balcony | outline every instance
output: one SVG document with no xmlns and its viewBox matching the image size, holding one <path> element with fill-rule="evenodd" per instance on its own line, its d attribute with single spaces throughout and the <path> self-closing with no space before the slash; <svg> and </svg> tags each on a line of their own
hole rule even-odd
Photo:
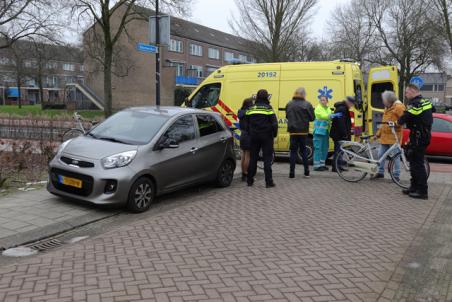
<svg viewBox="0 0 452 302">
<path fill-rule="evenodd" d="M 195 86 L 199 85 L 202 82 L 203 78 L 196 77 L 190 76 L 176 76 L 176 85 L 180 85 Z"/>
</svg>

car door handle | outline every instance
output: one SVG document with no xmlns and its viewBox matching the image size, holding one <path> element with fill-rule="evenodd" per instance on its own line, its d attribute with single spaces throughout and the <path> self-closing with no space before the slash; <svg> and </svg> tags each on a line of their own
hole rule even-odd
<svg viewBox="0 0 452 302">
<path fill-rule="evenodd" d="M 197 147 L 192 147 L 190 151 L 194 154 L 195 153 L 199 150 Z"/>
</svg>

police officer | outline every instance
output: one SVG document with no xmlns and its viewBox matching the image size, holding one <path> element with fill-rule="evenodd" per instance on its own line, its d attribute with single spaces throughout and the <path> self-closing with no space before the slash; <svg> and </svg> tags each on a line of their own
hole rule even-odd
<svg viewBox="0 0 452 302">
<path fill-rule="evenodd" d="M 398 124 L 403 125 L 405 124 L 410 131 L 409 140 L 407 151 L 407 157 L 410 163 L 411 183 L 410 188 L 403 191 L 403 193 L 408 195 L 413 198 L 422 199 L 428 199 L 427 171 L 426 171 L 424 163 L 425 152 L 427 147 L 430 143 L 431 137 L 431 129 L 433 121 L 433 108 L 432 103 L 421 96 L 420 90 L 416 85 L 410 84 L 406 87 L 405 95 L 409 101 L 408 108 L 400 118 Z"/>
<path fill-rule="evenodd" d="M 248 168 L 247 181 L 248 186 L 252 186 L 254 182 L 254 177 L 256 173 L 258 159 L 260 150 L 262 149 L 263 156 L 266 187 L 270 188 L 275 186 L 272 176 L 272 162 L 274 151 L 273 149 L 274 139 L 277 135 L 278 127 L 278 121 L 269 101 L 269 93 L 263 89 L 258 91 L 255 103 L 246 113 L 246 126 L 251 139 L 251 146 L 250 163 Z"/>
</svg>

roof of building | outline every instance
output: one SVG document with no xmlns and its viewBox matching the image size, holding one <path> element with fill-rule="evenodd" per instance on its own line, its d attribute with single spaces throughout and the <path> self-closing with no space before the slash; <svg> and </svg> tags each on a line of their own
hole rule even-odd
<svg viewBox="0 0 452 302">
<path fill-rule="evenodd" d="M 171 35 L 181 37 L 222 47 L 241 51 L 246 53 L 249 52 L 248 47 L 250 41 L 234 35 L 217 30 L 195 23 L 176 17 L 171 16 Z M 137 10 L 148 16 L 155 14 L 154 10 L 142 7 L 137 7 Z"/>
</svg>

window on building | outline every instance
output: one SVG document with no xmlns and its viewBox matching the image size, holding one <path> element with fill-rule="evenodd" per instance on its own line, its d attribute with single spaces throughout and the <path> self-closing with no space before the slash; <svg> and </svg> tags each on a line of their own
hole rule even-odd
<svg viewBox="0 0 452 302">
<path fill-rule="evenodd" d="M 203 67 L 201 66 L 194 65 L 190 65 L 190 69 L 192 72 L 192 73 L 195 77 L 202 78 L 203 76 Z"/>
<path fill-rule="evenodd" d="M 232 61 L 234 58 L 234 53 L 226 51 L 224 53 L 224 60 L 227 61 Z"/>
<path fill-rule="evenodd" d="M 240 54 L 239 57 L 239 61 L 243 63 L 246 63 L 247 61 L 247 56 L 245 55 Z"/>
<path fill-rule="evenodd" d="M 209 75 L 218 69 L 217 67 L 209 66 L 207 66 L 207 75 Z"/>
<path fill-rule="evenodd" d="M 174 39 L 170 39 L 170 43 L 169 48 L 170 51 L 182 53 L 183 51 L 183 42 L 179 40 Z"/>
<path fill-rule="evenodd" d="M 210 59 L 214 59 L 219 60 L 220 58 L 220 53 L 219 49 L 215 48 L 209 48 L 208 51 L 208 56 Z"/>
<path fill-rule="evenodd" d="M 197 115 L 196 117 L 197 119 L 200 136 L 201 137 L 213 134 L 217 132 L 225 131 L 224 130 L 224 129 L 215 119 L 215 118 L 209 115 Z"/>
<path fill-rule="evenodd" d="M 70 63 L 64 63 L 63 66 L 63 70 L 68 71 L 75 71 L 75 65 Z"/>
<path fill-rule="evenodd" d="M 37 66 L 37 62 L 34 60 L 25 60 L 24 62 L 24 66 L 27 68 L 35 68 Z"/>
<path fill-rule="evenodd" d="M 203 56 L 203 49 L 201 45 L 193 44 L 194 43 L 190 44 L 190 54 L 196 56 Z"/>
<path fill-rule="evenodd" d="M 81 66 L 80 64 L 80 71 L 82 72 L 86 71 L 85 70 L 83 63 Z"/>
<path fill-rule="evenodd" d="M 426 85 L 422 86 L 420 90 L 423 91 L 433 91 L 433 86 L 435 85 L 429 84 L 424 84 Z"/>
<path fill-rule="evenodd" d="M 440 84 L 438 85 L 436 85 L 436 91 L 444 91 L 444 85 Z"/>
<path fill-rule="evenodd" d="M 176 68 L 176 76 L 184 76 L 185 74 L 185 64 L 183 63 L 175 62 L 171 62 L 170 65 L 171 66 Z"/>
<path fill-rule="evenodd" d="M 11 64 L 11 63 L 10 59 L 6 58 L 7 57 L 3 57 L 1 58 L 0 59 L 0 65 L 7 65 Z"/>
<path fill-rule="evenodd" d="M 54 61 L 51 61 L 46 63 L 46 68 L 49 69 L 57 69 L 58 67 L 58 63 Z"/>
<path fill-rule="evenodd" d="M 46 82 L 49 87 L 56 87 L 58 84 L 58 80 L 57 76 L 47 76 Z"/>
</svg>

